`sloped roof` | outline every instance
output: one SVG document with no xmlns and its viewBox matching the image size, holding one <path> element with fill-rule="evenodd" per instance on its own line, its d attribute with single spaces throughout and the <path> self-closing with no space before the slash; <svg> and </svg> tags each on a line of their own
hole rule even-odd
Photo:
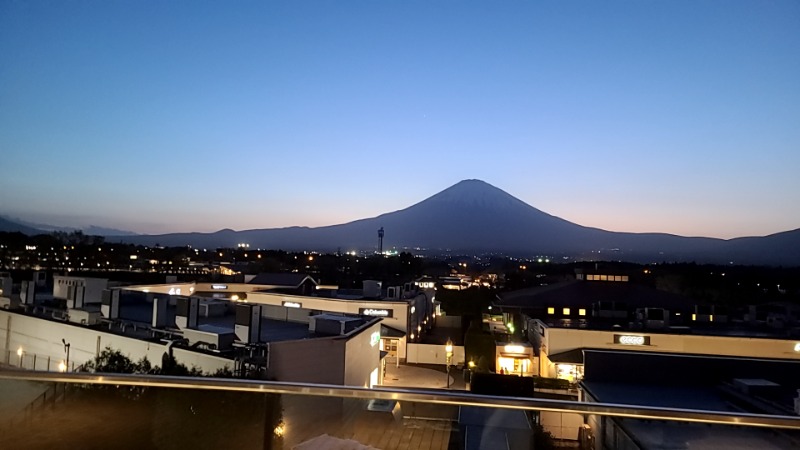
<svg viewBox="0 0 800 450">
<path fill-rule="evenodd" d="M 583 348 L 575 349 L 550 355 L 548 355 L 548 359 L 552 362 L 556 363 L 583 364 Z"/>
<path fill-rule="evenodd" d="M 254 284 L 267 285 L 296 288 L 303 284 L 307 278 L 310 280 L 316 285 L 316 281 L 307 274 L 299 273 L 260 273 L 247 283 L 250 284 Z"/>
<path fill-rule="evenodd" d="M 405 337 L 406 333 L 387 326 L 382 324 L 381 323 L 381 328 L 380 333 L 382 337 L 399 338 Z"/>
</svg>

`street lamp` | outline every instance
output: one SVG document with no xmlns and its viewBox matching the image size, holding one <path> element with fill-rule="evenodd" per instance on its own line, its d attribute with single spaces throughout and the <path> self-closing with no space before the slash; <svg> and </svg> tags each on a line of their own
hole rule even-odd
<svg viewBox="0 0 800 450">
<path fill-rule="evenodd" d="M 71 344 L 66 342 L 62 337 L 62 343 L 63 343 L 66 354 L 65 371 L 69 370 L 69 360 L 70 348 Z"/>
<path fill-rule="evenodd" d="M 24 354 L 22 347 L 20 346 L 17 351 L 16 354 L 18 355 L 19 359 L 19 367 L 22 367 L 23 357 L 23 352 Z"/>
<path fill-rule="evenodd" d="M 446 363 L 447 385 L 448 390 L 450 386 L 450 376 L 449 376 L 451 361 L 452 363 L 453 349 L 453 344 L 450 338 L 448 338 L 445 348 L 446 352 Z"/>
</svg>

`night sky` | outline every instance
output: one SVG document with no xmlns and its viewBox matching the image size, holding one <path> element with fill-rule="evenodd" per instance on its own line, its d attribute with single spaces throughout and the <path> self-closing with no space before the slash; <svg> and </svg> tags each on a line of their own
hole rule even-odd
<svg viewBox="0 0 800 450">
<path fill-rule="evenodd" d="M 725 238 L 773 233 L 800 227 L 800 3 L 795 0 L 644 1 L 284 1 L 0 1 L 0 214 L 59 225 L 99 225 L 146 233 L 329 225 L 405 208 L 467 177 L 481 179 L 544 211 L 580 224 L 618 231 L 654 231 Z"/>
</svg>

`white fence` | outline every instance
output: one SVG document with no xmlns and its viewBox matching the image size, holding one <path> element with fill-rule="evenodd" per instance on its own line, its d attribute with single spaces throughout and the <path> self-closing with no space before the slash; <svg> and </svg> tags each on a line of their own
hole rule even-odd
<svg viewBox="0 0 800 450">
<path fill-rule="evenodd" d="M 0 310 L 0 357 L 4 363 L 29 369 L 42 370 L 59 370 L 58 365 L 66 359 L 66 343 L 70 343 L 70 370 L 94 358 L 106 347 L 119 351 L 135 361 L 146 356 L 153 365 L 161 365 L 162 356 L 166 351 L 166 344 L 150 342 L 104 332 L 99 330 L 77 325 L 22 315 Z M 173 354 L 177 361 L 190 368 L 194 366 L 207 373 L 212 373 L 225 367 L 232 369 L 233 361 L 225 358 L 174 348 Z"/>
</svg>

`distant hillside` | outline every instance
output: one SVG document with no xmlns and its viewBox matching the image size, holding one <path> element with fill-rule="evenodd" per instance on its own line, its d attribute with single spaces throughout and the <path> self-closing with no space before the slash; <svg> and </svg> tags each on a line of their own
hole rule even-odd
<svg viewBox="0 0 800 450">
<path fill-rule="evenodd" d="M 358 249 L 375 249 L 377 245 L 377 229 L 385 228 L 384 248 L 418 248 L 449 250 L 456 252 L 498 252 L 515 255 L 561 255 L 580 258 L 645 262 L 682 261 L 747 264 L 800 265 L 800 229 L 764 237 L 753 237 L 728 240 L 698 237 L 685 237 L 661 233 L 635 233 L 613 232 L 579 225 L 541 211 L 497 188 L 479 180 L 464 180 L 433 196 L 405 209 L 344 224 L 317 228 L 297 227 L 235 231 L 227 229 L 212 233 L 183 233 L 129 237 L 117 236 L 108 239 L 148 245 L 213 247 L 234 247 L 242 241 L 253 247 L 324 251 Z"/>
<path fill-rule="evenodd" d="M 81 230 L 85 235 L 102 236 L 130 236 L 138 234 L 130 231 L 111 228 L 102 227 L 91 225 L 81 228 L 60 226 L 36 223 L 6 216 L 0 216 L 0 220 L 4 220 L 12 224 L 16 227 L 22 227 L 30 232 L 26 232 L 21 230 L 10 230 L 13 231 L 19 231 L 29 235 L 34 234 L 48 233 L 56 231 L 71 232 Z M 0 230 L 1 231 L 9 231 L 7 230 Z"/>
<path fill-rule="evenodd" d="M 35 235 L 39 234 L 46 233 L 45 231 L 41 230 L 31 227 L 0 217 L 0 232 L 20 232 L 27 235 Z"/>
</svg>

